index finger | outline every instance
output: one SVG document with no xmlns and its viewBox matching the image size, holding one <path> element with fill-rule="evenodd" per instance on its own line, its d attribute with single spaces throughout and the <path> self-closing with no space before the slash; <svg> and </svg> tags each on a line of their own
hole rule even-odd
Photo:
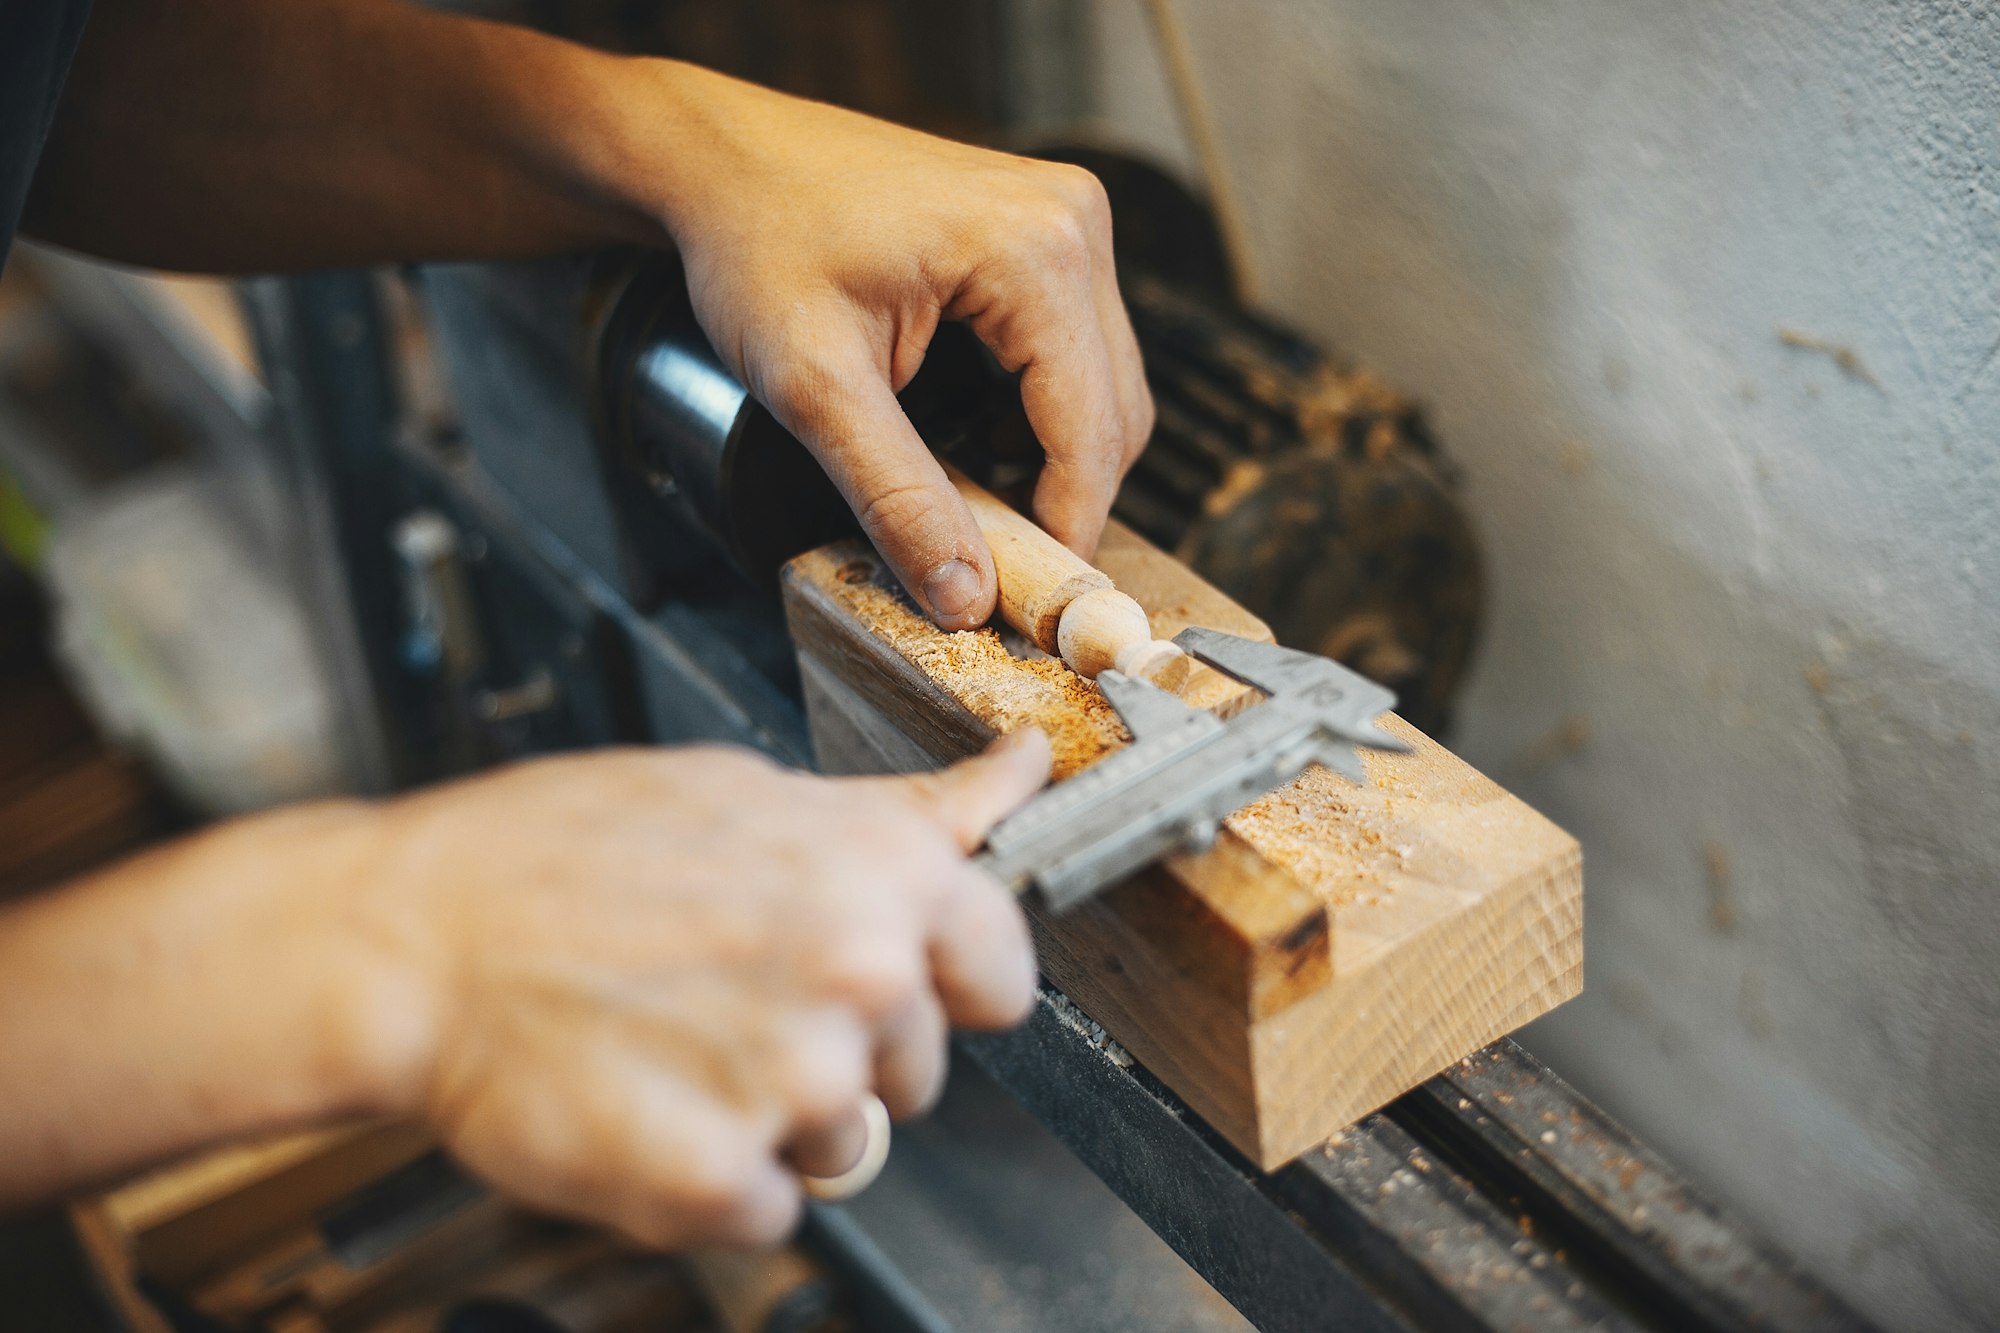
<svg viewBox="0 0 2000 1333">
<path fill-rule="evenodd" d="M 831 336 L 815 356 L 797 355 L 761 386 L 773 414 L 806 444 L 845 498 L 867 534 L 907 588 L 942 628 L 969 629 L 985 622 L 994 606 L 999 584 L 989 549 L 969 510 L 905 414 L 889 382 L 889 369 L 854 339 Z"/>
<path fill-rule="evenodd" d="M 890 781 L 902 788 L 948 831 L 962 852 L 970 853 L 982 843 L 989 830 L 1046 784 L 1053 759 L 1047 735 L 1030 726 L 1002 736 L 979 755 L 934 772 L 889 779 L 863 779 L 867 781 Z"/>
<path fill-rule="evenodd" d="M 1107 237 L 1100 245 L 1077 233 L 1059 233 L 1053 242 L 1021 242 L 1022 253 L 1007 267 L 984 278 L 983 307 L 966 322 L 1007 369 L 1020 371 L 1023 407 L 1047 458 L 1032 503 L 1036 519 L 1059 540 L 1087 558 L 1094 551 L 1124 469 L 1127 430 L 1120 402 L 1120 382 L 1100 314 L 1095 269 L 1110 263 Z"/>
</svg>

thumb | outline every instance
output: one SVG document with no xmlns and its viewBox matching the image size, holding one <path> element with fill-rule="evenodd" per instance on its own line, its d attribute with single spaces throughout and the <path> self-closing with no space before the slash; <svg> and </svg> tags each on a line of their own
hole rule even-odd
<svg viewBox="0 0 2000 1333">
<path fill-rule="evenodd" d="M 990 829 L 1047 784 L 1052 761 L 1049 738 L 1039 728 L 1027 727 L 1002 736 L 980 754 L 938 771 L 901 779 L 924 808 L 938 818 L 967 853 L 981 844 Z"/>
<path fill-rule="evenodd" d="M 868 536 L 911 594 L 942 629 L 969 629 L 984 623 L 993 611 L 999 585 L 990 552 L 969 510 L 901 408 L 883 370 L 859 352 L 817 369 L 798 369 L 771 408 L 784 424 L 806 444 L 841 491 Z"/>
</svg>

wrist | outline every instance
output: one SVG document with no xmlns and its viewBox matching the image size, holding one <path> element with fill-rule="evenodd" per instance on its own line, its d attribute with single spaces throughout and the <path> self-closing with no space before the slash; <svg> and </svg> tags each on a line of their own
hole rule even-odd
<svg viewBox="0 0 2000 1333">
<path fill-rule="evenodd" d="M 392 805 L 354 801 L 323 808 L 321 871 L 311 887 L 305 936 L 320 941 L 309 1023 L 324 1053 L 327 1089 L 350 1114 L 409 1116 L 419 1111 L 434 1060 L 443 1009 L 437 978 L 439 952 L 427 911 L 423 867 L 410 865 L 406 838 Z"/>
<path fill-rule="evenodd" d="M 432 62 L 454 74 L 437 84 L 435 118 L 454 127 L 457 160 L 485 164 L 479 191 L 488 208 L 513 216 L 509 224 L 533 233 L 537 251 L 618 243 L 658 244 L 667 237 L 645 191 L 646 175 L 661 165 L 646 160 L 642 143 L 649 67 L 668 63 L 598 50 L 510 24 L 436 13 L 417 7 L 405 19 L 433 36 Z"/>
<path fill-rule="evenodd" d="M 418 933 L 407 920 L 416 897 L 385 881 L 391 862 L 384 807 L 355 799 L 279 810 L 218 828 L 188 850 L 203 888 L 187 906 L 217 922 L 204 968 L 226 987 L 215 999 L 233 1006 L 241 1019 L 229 1044 L 241 1052 L 245 1068 L 265 1070 L 266 1102 L 252 1111 L 265 1128 L 344 1117 L 403 1115 L 414 1109 L 430 1057 L 435 1026 Z"/>
<path fill-rule="evenodd" d="M 560 73 L 546 81 L 568 90 L 565 96 L 552 96 L 542 87 L 531 91 L 536 128 L 518 138 L 536 169 L 583 214 L 593 243 L 659 245 L 672 242 L 667 217 L 676 178 L 686 173 L 693 155 L 675 128 L 685 123 L 683 87 L 689 67 L 675 61 L 617 54 L 557 43 Z"/>
<path fill-rule="evenodd" d="M 788 97 L 686 62 L 653 57 L 615 57 L 591 54 L 604 63 L 590 82 L 602 113 L 580 118 L 564 127 L 570 145 L 563 156 L 572 163 L 584 188 L 628 228 L 621 239 L 653 244 L 669 243 L 685 248 L 690 236 L 699 232 L 719 187 L 741 189 L 757 169 L 756 136 L 771 132 L 759 122 Z"/>
</svg>

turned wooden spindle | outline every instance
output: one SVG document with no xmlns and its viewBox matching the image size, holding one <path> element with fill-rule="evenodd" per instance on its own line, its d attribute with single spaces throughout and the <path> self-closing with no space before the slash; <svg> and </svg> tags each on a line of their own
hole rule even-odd
<svg viewBox="0 0 2000 1333">
<path fill-rule="evenodd" d="M 1117 589 L 1109 578 L 1028 518 L 953 468 L 947 469 L 992 549 L 999 581 L 1000 617 L 1045 651 L 1058 656 L 1077 673 L 1089 679 L 1112 667 L 1172 690 L 1179 686 L 1175 678 L 1186 666 L 1185 654 L 1171 642 L 1154 638 L 1146 612 L 1137 601 Z"/>
</svg>

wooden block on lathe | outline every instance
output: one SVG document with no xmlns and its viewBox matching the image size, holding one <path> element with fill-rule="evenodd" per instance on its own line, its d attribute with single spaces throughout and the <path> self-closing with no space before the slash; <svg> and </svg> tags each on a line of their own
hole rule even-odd
<svg viewBox="0 0 2000 1333">
<path fill-rule="evenodd" d="M 1233 817 L 1211 852 L 1174 857 L 1059 917 L 1028 903 L 1045 974 L 1240 1150 L 1267 1169 L 1280 1165 L 1459 1059 L 1580 991 L 1582 970 L 1580 850 L 1570 836 L 1393 714 L 1383 724 L 1416 747 L 1406 756 L 1367 751 L 1365 784 L 1317 769 Z M 1094 687 L 1055 661 L 1015 657 L 992 630 L 943 633 L 918 612 L 868 546 L 846 541 L 798 557 L 784 571 L 784 595 L 820 763 L 829 772 L 918 771 L 975 751 L 997 734 L 1031 723 L 1051 733 L 1059 780 L 1126 741 L 1115 714 Z M 1098 564 L 1145 607 L 1160 638 L 1197 624 L 1268 641 L 1267 627 L 1185 567 L 1114 522 L 1098 553 Z M 1209 680 L 1198 702 L 1225 712 L 1255 693 Z"/>
</svg>

